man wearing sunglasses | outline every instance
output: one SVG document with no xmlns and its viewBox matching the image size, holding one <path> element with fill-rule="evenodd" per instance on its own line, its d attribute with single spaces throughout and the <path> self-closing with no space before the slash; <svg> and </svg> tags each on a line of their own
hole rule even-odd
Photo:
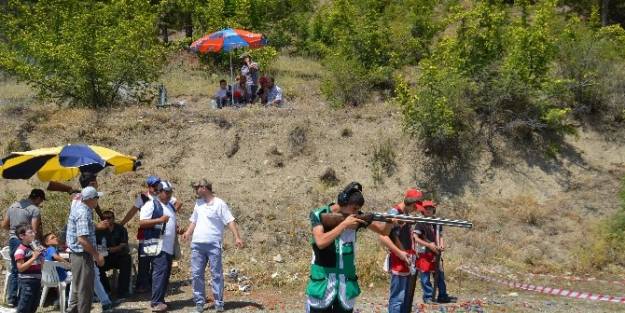
<svg viewBox="0 0 625 313">
<path fill-rule="evenodd" d="M 138 250 L 139 254 L 136 284 L 136 293 L 143 293 L 151 290 L 151 277 L 152 273 L 151 264 L 151 258 L 144 253 L 143 250 L 144 230 L 139 227 L 136 237 L 139 244 Z M 124 227 L 140 210 L 146 203 L 151 201 L 157 197 L 157 192 L 156 190 L 161 182 L 161 179 L 157 176 L 151 175 L 146 178 L 145 185 L 146 189 L 144 191 L 137 194 L 133 207 L 128 211 L 120 223 Z M 183 205 L 173 195 L 170 199 L 170 202 L 178 213 Z"/>
<path fill-rule="evenodd" d="M 221 313 L 224 309 L 223 295 L 224 287 L 224 281 L 222 263 L 222 246 L 224 229 L 226 225 L 233 233 L 236 247 L 243 248 L 244 244 L 235 221 L 227 204 L 221 199 L 214 195 L 212 185 L 207 179 L 202 179 L 192 184 L 198 197 L 190 221 L 191 222 L 183 236 L 184 241 L 191 239 L 191 246 L 192 250 L 191 263 L 193 298 L 196 305 L 196 312 L 203 312 L 206 299 L 204 275 L 207 263 L 209 264 L 212 278 L 212 290 L 215 301 L 215 310 Z"/>
<path fill-rule="evenodd" d="M 148 201 L 141 209 L 140 214 L 140 227 L 144 229 L 146 241 L 151 239 L 162 238 L 162 246 L 156 256 L 151 257 L 152 275 L 152 286 L 151 307 L 153 312 L 163 312 L 167 310 L 167 306 L 165 302 L 165 297 L 170 278 L 173 258 L 176 233 L 176 210 L 171 203 L 173 191 L 173 187 L 171 183 L 167 181 L 161 181 L 156 190 L 158 195 L 152 201 Z"/>
</svg>

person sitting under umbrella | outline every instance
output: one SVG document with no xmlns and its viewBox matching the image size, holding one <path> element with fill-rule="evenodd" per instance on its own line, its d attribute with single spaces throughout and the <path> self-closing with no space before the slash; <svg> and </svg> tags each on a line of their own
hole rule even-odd
<svg viewBox="0 0 625 313">
<path fill-rule="evenodd" d="M 231 86 L 228 86 L 227 81 L 223 79 L 221 80 L 220 81 L 220 87 L 216 93 L 214 97 L 214 99 L 217 104 L 217 108 L 222 108 L 230 103 L 232 95 L 231 90 Z"/>
</svg>

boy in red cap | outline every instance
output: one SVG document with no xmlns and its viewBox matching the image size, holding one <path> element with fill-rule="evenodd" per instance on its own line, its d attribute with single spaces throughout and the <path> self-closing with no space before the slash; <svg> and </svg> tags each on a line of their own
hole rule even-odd
<svg viewBox="0 0 625 313">
<path fill-rule="evenodd" d="M 416 275 L 414 268 L 414 260 L 415 252 L 411 225 L 407 224 L 395 225 L 388 236 L 382 235 L 379 236 L 381 242 L 389 251 L 389 265 L 391 276 L 390 291 L 388 309 L 388 313 L 406 313 L 410 311 L 410 307 L 412 300 L 412 294 L 410 294 L 410 279 L 412 275 Z M 387 211 L 390 214 L 404 214 L 408 215 L 415 212 L 420 209 L 423 196 L 422 192 L 414 187 L 406 191 L 403 202 L 397 204 Z M 411 274 L 411 266 L 413 268 Z"/>
<path fill-rule="evenodd" d="M 434 282 L 438 288 L 439 292 L 436 303 L 449 303 L 454 302 L 458 299 L 447 294 L 443 268 L 437 268 L 436 257 L 445 250 L 445 242 L 442 236 L 442 226 L 422 223 L 417 223 L 414 230 L 415 234 L 415 242 L 419 244 L 417 266 L 420 272 L 420 280 L 423 292 L 423 303 L 429 303 L 433 301 L 434 289 L 430 280 L 430 273 L 435 273 L 436 282 Z M 436 204 L 432 201 L 423 201 L 419 210 L 426 217 L 433 217 L 436 213 Z"/>
</svg>

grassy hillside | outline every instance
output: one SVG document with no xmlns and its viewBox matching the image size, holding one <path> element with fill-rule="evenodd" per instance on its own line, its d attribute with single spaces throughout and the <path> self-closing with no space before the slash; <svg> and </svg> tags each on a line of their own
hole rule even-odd
<svg viewBox="0 0 625 313">
<path fill-rule="evenodd" d="M 173 181 L 176 195 L 184 204 L 182 214 L 183 226 L 191 212 L 194 197 L 189 183 L 203 176 L 213 181 L 216 193 L 231 205 L 249 245 L 243 252 L 231 249 L 231 234 L 226 234 L 225 268 L 236 266 L 253 277 L 254 283 L 276 286 L 299 285 L 306 279 L 310 259 L 308 214 L 311 209 L 333 200 L 341 187 L 354 180 L 364 184 L 367 210 L 382 210 L 400 200 L 405 189 L 413 185 L 428 189 L 441 204 L 439 215 L 472 220 L 475 226 L 471 231 L 449 229 L 447 233 L 451 246 L 447 255 L 448 272 L 461 264 L 482 264 L 542 272 L 589 271 L 586 252 L 582 245 L 592 224 L 616 211 L 620 204 L 617 196 L 625 169 L 625 148 L 622 129 L 584 129 L 576 136 L 567 137 L 563 153 L 555 157 L 525 149 L 514 149 L 502 140 L 495 140 L 496 150 L 479 152 L 470 159 L 451 164 L 438 163 L 415 141 L 403 133 L 401 113 L 394 103 L 370 103 L 357 108 L 331 109 L 318 94 L 322 67 L 312 60 L 282 56 L 269 70 L 286 93 L 288 104 L 284 109 L 253 107 L 238 109 L 210 110 L 208 102 L 220 78 L 197 65 L 194 57 L 179 56 L 167 67 L 163 79 L 172 101 L 185 100 L 185 108 L 156 109 L 145 105 L 96 111 L 44 103 L 31 103 L 29 89 L 8 79 L 0 83 L 0 116 L 0 149 L 3 155 L 10 151 L 81 142 L 107 146 L 129 154 L 143 154 L 143 166 L 138 172 L 116 176 L 107 171 L 101 175 L 101 189 L 108 194 L 102 200 L 103 208 L 112 209 L 120 219 L 133 202 L 146 175 L 155 174 Z M 381 271 L 384 253 L 373 234 L 364 233 L 359 240 L 359 275 L 367 286 L 386 276 Z M 60 228 L 67 214 L 67 195 L 51 196 L 44 208 L 44 229 L 48 231 Z M 44 185 L 34 179 L 30 181 L 0 180 L 0 203 L 3 209 L 13 200 L 25 194 L 30 187 Z M 320 179 L 329 168 L 336 173 L 336 185 L 329 179 Z M 187 277 L 188 261 L 183 261 L 176 275 Z M 607 268 L 612 274 L 624 274 L 622 267 Z M 129 233 L 135 235 L 137 219 L 130 222 Z M 286 262 L 279 264 L 272 260 L 279 253 Z M 190 250 L 185 246 L 185 258 Z"/>
</svg>

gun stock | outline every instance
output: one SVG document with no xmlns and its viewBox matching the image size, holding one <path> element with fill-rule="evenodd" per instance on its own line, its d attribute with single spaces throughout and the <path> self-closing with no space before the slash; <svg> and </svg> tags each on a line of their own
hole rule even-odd
<svg viewBox="0 0 625 313">
<path fill-rule="evenodd" d="M 54 181 L 50 181 L 48 186 L 47 189 L 49 191 L 53 191 L 70 193 L 75 190 L 74 189 L 74 188 L 66 184 L 59 182 Z"/>
</svg>

